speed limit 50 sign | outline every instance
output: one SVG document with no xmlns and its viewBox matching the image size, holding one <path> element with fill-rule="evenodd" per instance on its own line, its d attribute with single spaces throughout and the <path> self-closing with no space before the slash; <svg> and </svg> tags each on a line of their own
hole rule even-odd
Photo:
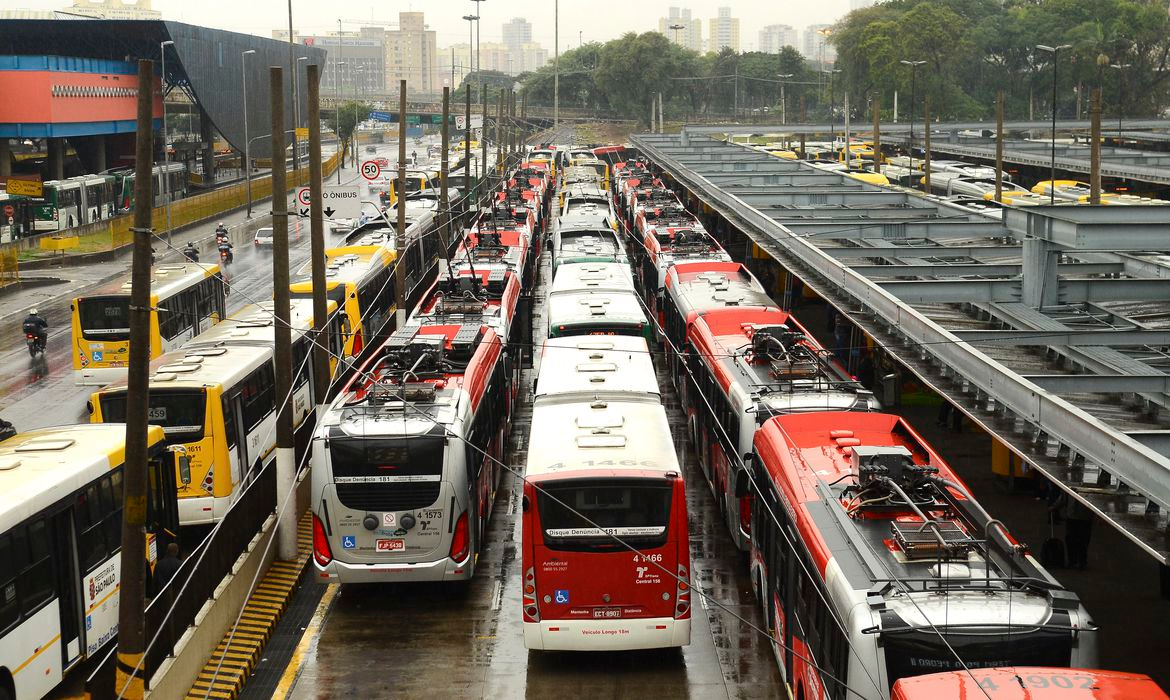
<svg viewBox="0 0 1170 700">
<path fill-rule="evenodd" d="M 361 173 L 364 178 L 371 181 L 376 180 L 380 175 L 380 167 L 376 161 L 370 160 L 362 162 L 361 169 Z"/>
</svg>

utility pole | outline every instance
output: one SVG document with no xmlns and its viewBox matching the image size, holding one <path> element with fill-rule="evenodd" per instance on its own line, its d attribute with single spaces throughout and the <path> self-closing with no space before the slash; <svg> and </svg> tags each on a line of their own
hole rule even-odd
<svg viewBox="0 0 1170 700">
<path fill-rule="evenodd" d="M 297 83 L 297 64 L 294 54 L 294 48 L 295 42 L 294 37 L 292 0 L 288 0 L 288 23 L 289 27 L 288 48 L 288 56 L 290 75 L 292 82 L 293 113 L 292 152 L 292 157 L 294 180 L 299 173 L 298 140 L 296 130 L 299 126 L 299 105 Z"/>
<path fill-rule="evenodd" d="M 440 195 L 439 206 L 441 239 L 440 246 L 439 272 L 441 275 L 445 267 L 443 262 L 450 252 L 447 248 L 450 237 L 449 229 L 451 220 L 448 190 L 449 164 L 448 152 L 449 148 L 450 87 L 443 87 L 443 105 L 441 133 L 440 186 Z"/>
<path fill-rule="evenodd" d="M 1004 91 L 1001 89 L 997 91 L 997 117 L 996 140 L 996 168 L 995 201 L 1002 203 L 1003 182 L 1004 133 Z"/>
<path fill-rule="evenodd" d="M 924 152 L 924 192 L 931 193 L 931 139 L 930 116 L 930 96 L 928 93 L 924 98 L 924 143 L 925 147 Z"/>
<path fill-rule="evenodd" d="M 481 146 L 480 181 L 484 180 L 487 176 L 487 171 L 486 164 L 488 153 L 487 141 L 488 109 L 488 96 L 486 83 L 481 86 L 482 94 L 482 120 L 480 144 Z M 481 192 L 486 195 L 490 190 L 485 182 L 485 186 Z M 479 197 L 480 192 L 477 192 L 477 197 L 476 202 L 478 208 L 480 200 Z"/>
<path fill-rule="evenodd" d="M 559 127 L 559 0 L 554 0 L 554 140 Z"/>
<path fill-rule="evenodd" d="M 852 152 L 851 149 L 851 128 L 849 104 L 849 94 L 847 90 L 844 93 L 844 149 L 845 153 L 844 157 L 847 170 L 851 167 Z"/>
<path fill-rule="evenodd" d="M 880 128 L 881 106 L 881 96 L 880 92 L 875 92 L 872 97 L 873 127 L 873 149 L 874 153 L 873 172 L 880 174 L 882 157 L 881 148 L 881 132 Z"/>
<path fill-rule="evenodd" d="M 498 175 L 503 165 L 503 145 L 504 137 L 502 131 L 504 108 L 505 92 L 502 88 L 497 94 L 497 105 L 496 124 L 494 130 L 496 145 L 496 158 L 495 171 Z"/>
<path fill-rule="evenodd" d="M 281 495 L 290 493 L 294 487 L 297 472 L 293 426 L 291 327 L 289 276 L 287 191 L 285 152 L 285 131 L 282 66 L 270 66 L 271 156 L 273 250 L 275 391 L 277 397 L 276 454 L 276 475 L 278 503 Z M 278 512 L 277 528 L 278 556 L 281 560 L 291 560 L 297 558 L 297 516 L 294 508 Z"/>
<path fill-rule="evenodd" d="M 470 139 L 471 133 L 471 91 L 472 87 L 470 82 L 465 80 L 465 124 L 464 137 L 465 165 L 464 169 L 465 175 L 465 183 L 463 195 L 466 202 L 469 196 L 474 199 L 478 189 L 478 182 L 476 182 L 474 192 L 472 186 L 473 181 Z M 466 207 L 467 211 L 471 210 L 471 207 Z"/>
<path fill-rule="evenodd" d="M 314 393 L 318 418 L 322 415 L 327 405 L 327 397 L 330 384 L 328 351 L 329 345 L 329 330 L 326 291 L 326 269 L 322 199 L 323 187 L 320 122 L 319 65 L 309 64 L 307 68 L 307 84 L 309 147 L 309 162 L 311 271 L 313 295 L 313 323 L 315 344 L 313 350 Z"/>
<path fill-rule="evenodd" d="M 407 253 L 406 228 L 406 180 L 407 80 L 400 80 L 398 157 L 397 190 L 396 204 L 397 214 L 395 242 L 395 287 L 396 297 L 395 330 L 406 326 L 406 289 L 405 260 Z"/>
<path fill-rule="evenodd" d="M 658 96 L 658 102 L 659 110 L 658 108 L 659 118 L 659 132 L 660 134 L 664 133 L 664 108 L 663 93 L 659 91 Z"/>
<path fill-rule="evenodd" d="M 145 614 L 145 589 L 146 567 L 145 536 L 147 493 L 147 439 L 149 395 L 151 212 L 150 206 L 139 206 L 134 209 L 132 280 L 129 320 L 130 332 L 126 409 L 125 456 L 123 486 L 122 552 L 120 564 L 119 629 L 117 644 L 116 688 L 124 699 L 141 700 L 145 692 L 143 661 L 146 645 Z M 153 66 L 149 60 L 138 60 L 135 201 L 144 203 L 152 201 L 153 122 Z"/>
<path fill-rule="evenodd" d="M 1091 126 L 1090 175 L 1090 204 L 1097 205 L 1101 204 L 1101 91 L 1100 87 L 1094 87 L 1091 92 L 1090 109 Z"/>
</svg>

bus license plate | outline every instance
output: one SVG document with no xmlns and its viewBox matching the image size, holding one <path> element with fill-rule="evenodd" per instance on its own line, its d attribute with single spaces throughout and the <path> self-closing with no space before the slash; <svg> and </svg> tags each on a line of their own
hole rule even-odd
<svg viewBox="0 0 1170 700">
<path fill-rule="evenodd" d="M 621 618 L 621 608 L 617 607 L 604 607 L 602 608 L 594 608 L 592 612 L 593 619 L 616 619 Z"/>
<path fill-rule="evenodd" d="M 378 539 L 376 542 L 376 551 L 381 552 L 386 552 L 403 551 L 406 549 L 404 539 Z"/>
</svg>

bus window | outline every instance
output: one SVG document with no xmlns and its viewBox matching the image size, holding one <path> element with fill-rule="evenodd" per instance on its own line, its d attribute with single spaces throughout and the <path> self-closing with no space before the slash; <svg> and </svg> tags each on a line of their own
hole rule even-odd
<svg viewBox="0 0 1170 700">
<path fill-rule="evenodd" d="M 83 298 L 78 301 L 78 310 L 83 338 L 87 340 L 124 341 L 129 339 L 129 296 L 112 296 L 110 297 L 93 297 Z"/>
<path fill-rule="evenodd" d="M 79 552 L 82 571 L 88 572 L 92 570 L 107 558 L 105 535 L 102 525 L 101 508 L 97 483 L 89 485 L 77 498 L 77 507 L 79 538 Z"/>
<path fill-rule="evenodd" d="M 667 539 L 672 489 L 669 484 L 637 484 L 626 482 L 590 481 L 566 484 L 546 484 L 537 498 L 545 546 L 555 550 L 586 551 L 597 548 L 611 549 L 617 546 L 611 536 L 597 532 L 597 526 L 639 548 L 663 547 Z"/>
<path fill-rule="evenodd" d="M 39 608 L 53 596 L 53 586 L 51 556 L 52 550 L 49 540 L 45 518 L 34 520 L 29 526 L 27 544 L 31 547 L 29 563 L 20 573 L 21 602 L 26 615 Z"/>
<path fill-rule="evenodd" d="M 16 583 L 17 569 L 6 566 L 0 573 L 0 633 L 4 633 L 20 620 L 20 608 L 17 596 Z M 11 539 L 8 534 L 0 536 L 0 561 L 7 562 L 13 562 L 13 553 Z"/>
<path fill-rule="evenodd" d="M 275 380 L 273 367 L 269 364 L 265 364 L 252 373 L 244 383 L 241 397 L 243 401 L 243 419 L 246 432 L 250 432 L 275 410 L 275 391 L 274 384 Z"/>
<path fill-rule="evenodd" d="M 190 442 L 202 439 L 203 435 L 205 412 L 205 393 L 200 390 L 184 390 L 162 391 L 156 390 L 150 392 L 150 406 L 148 410 L 149 423 L 162 426 L 166 432 L 170 442 Z M 103 422 L 124 422 L 126 413 L 126 397 L 124 393 L 101 396 L 101 406 Z"/>
</svg>

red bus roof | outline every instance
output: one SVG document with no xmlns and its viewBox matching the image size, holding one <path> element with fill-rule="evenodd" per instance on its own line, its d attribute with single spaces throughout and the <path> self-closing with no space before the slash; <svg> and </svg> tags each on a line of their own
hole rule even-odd
<svg viewBox="0 0 1170 700">
<path fill-rule="evenodd" d="M 972 669 L 970 673 L 959 671 L 933 674 L 900 679 L 893 686 L 892 700 L 978 699 L 1003 700 L 1170 700 L 1169 696 L 1146 675 L 1110 671 L 1024 667 L 1010 667 L 995 669 Z"/>
</svg>

